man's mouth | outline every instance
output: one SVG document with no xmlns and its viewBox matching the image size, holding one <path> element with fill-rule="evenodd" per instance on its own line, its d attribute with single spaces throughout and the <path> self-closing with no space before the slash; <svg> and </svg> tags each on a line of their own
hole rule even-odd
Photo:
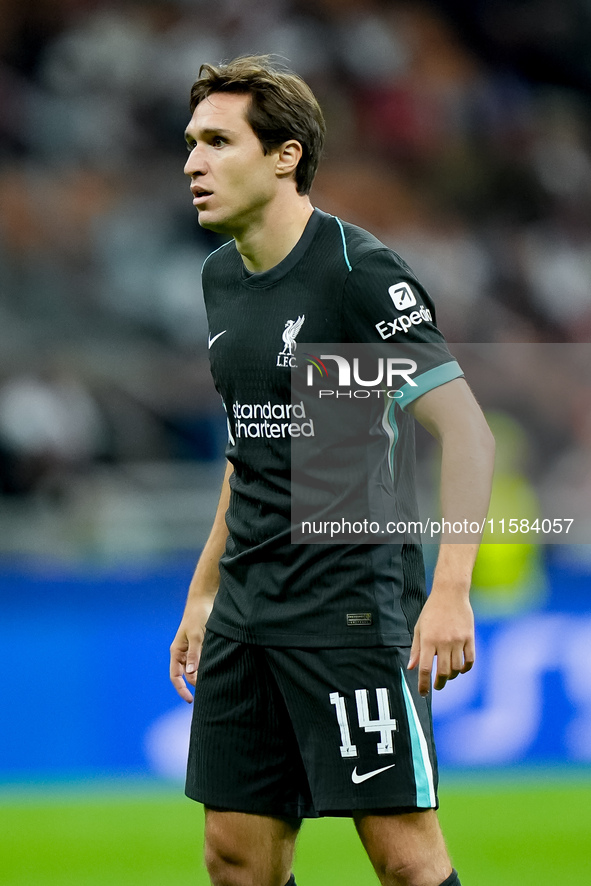
<svg viewBox="0 0 591 886">
<path fill-rule="evenodd" d="M 212 195 L 212 192 L 200 187 L 196 187 L 191 189 L 193 196 L 193 204 L 197 205 L 203 202 Z"/>
</svg>

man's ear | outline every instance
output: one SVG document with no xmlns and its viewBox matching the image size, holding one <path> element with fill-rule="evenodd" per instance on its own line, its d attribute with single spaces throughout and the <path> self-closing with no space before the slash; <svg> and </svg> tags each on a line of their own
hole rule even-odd
<svg viewBox="0 0 591 886">
<path fill-rule="evenodd" d="M 279 176 L 289 176 L 295 173 L 296 168 L 303 154 L 303 150 L 300 142 L 294 139 L 284 142 L 279 149 L 277 154 L 276 171 Z"/>
</svg>

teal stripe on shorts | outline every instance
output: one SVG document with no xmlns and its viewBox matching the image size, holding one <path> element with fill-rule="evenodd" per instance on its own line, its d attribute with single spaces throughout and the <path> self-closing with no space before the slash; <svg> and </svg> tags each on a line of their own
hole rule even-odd
<svg viewBox="0 0 591 886">
<path fill-rule="evenodd" d="M 400 674 L 401 678 L 403 694 L 411 739 L 412 755 L 416 787 L 416 807 L 436 807 L 436 800 L 432 766 L 428 751 L 427 743 L 403 670 Z"/>
</svg>

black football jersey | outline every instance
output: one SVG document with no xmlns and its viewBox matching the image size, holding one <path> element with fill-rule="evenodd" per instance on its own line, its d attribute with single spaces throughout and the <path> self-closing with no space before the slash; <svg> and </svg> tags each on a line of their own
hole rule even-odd
<svg viewBox="0 0 591 886">
<path fill-rule="evenodd" d="M 302 351 L 299 342 L 429 345 L 410 386 L 404 385 L 404 399 L 393 400 L 374 428 L 368 428 L 368 439 L 391 476 L 394 470 L 408 500 L 414 500 L 414 454 L 413 421 L 405 406 L 423 393 L 463 374 L 435 324 L 435 312 L 431 299 L 402 259 L 368 232 L 315 209 L 297 245 L 281 263 L 264 273 L 249 274 L 232 240 L 211 254 L 203 266 L 203 287 L 209 327 L 209 353 L 213 378 L 227 414 L 228 432 L 227 457 L 234 467 L 227 521 L 229 536 L 220 564 L 220 586 L 207 627 L 230 639 L 272 646 L 324 647 L 410 644 L 415 622 L 425 599 L 425 578 L 421 548 L 418 543 L 333 544 L 294 543 L 291 533 L 291 449 L 294 436 L 306 434 L 305 406 L 292 403 L 291 378 Z"/>
</svg>

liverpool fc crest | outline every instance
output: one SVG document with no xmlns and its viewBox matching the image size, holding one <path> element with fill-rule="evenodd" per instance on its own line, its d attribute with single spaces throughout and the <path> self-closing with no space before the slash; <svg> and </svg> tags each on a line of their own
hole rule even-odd
<svg viewBox="0 0 591 886">
<path fill-rule="evenodd" d="M 295 367 L 296 338 L 300 331 L 305 320 L 305 315 L 301 315 L 295 320 L 287 320 L 282 335 L 284 346 L 277 356 L 276 365 L 280 367 Z"/>
</svg>

